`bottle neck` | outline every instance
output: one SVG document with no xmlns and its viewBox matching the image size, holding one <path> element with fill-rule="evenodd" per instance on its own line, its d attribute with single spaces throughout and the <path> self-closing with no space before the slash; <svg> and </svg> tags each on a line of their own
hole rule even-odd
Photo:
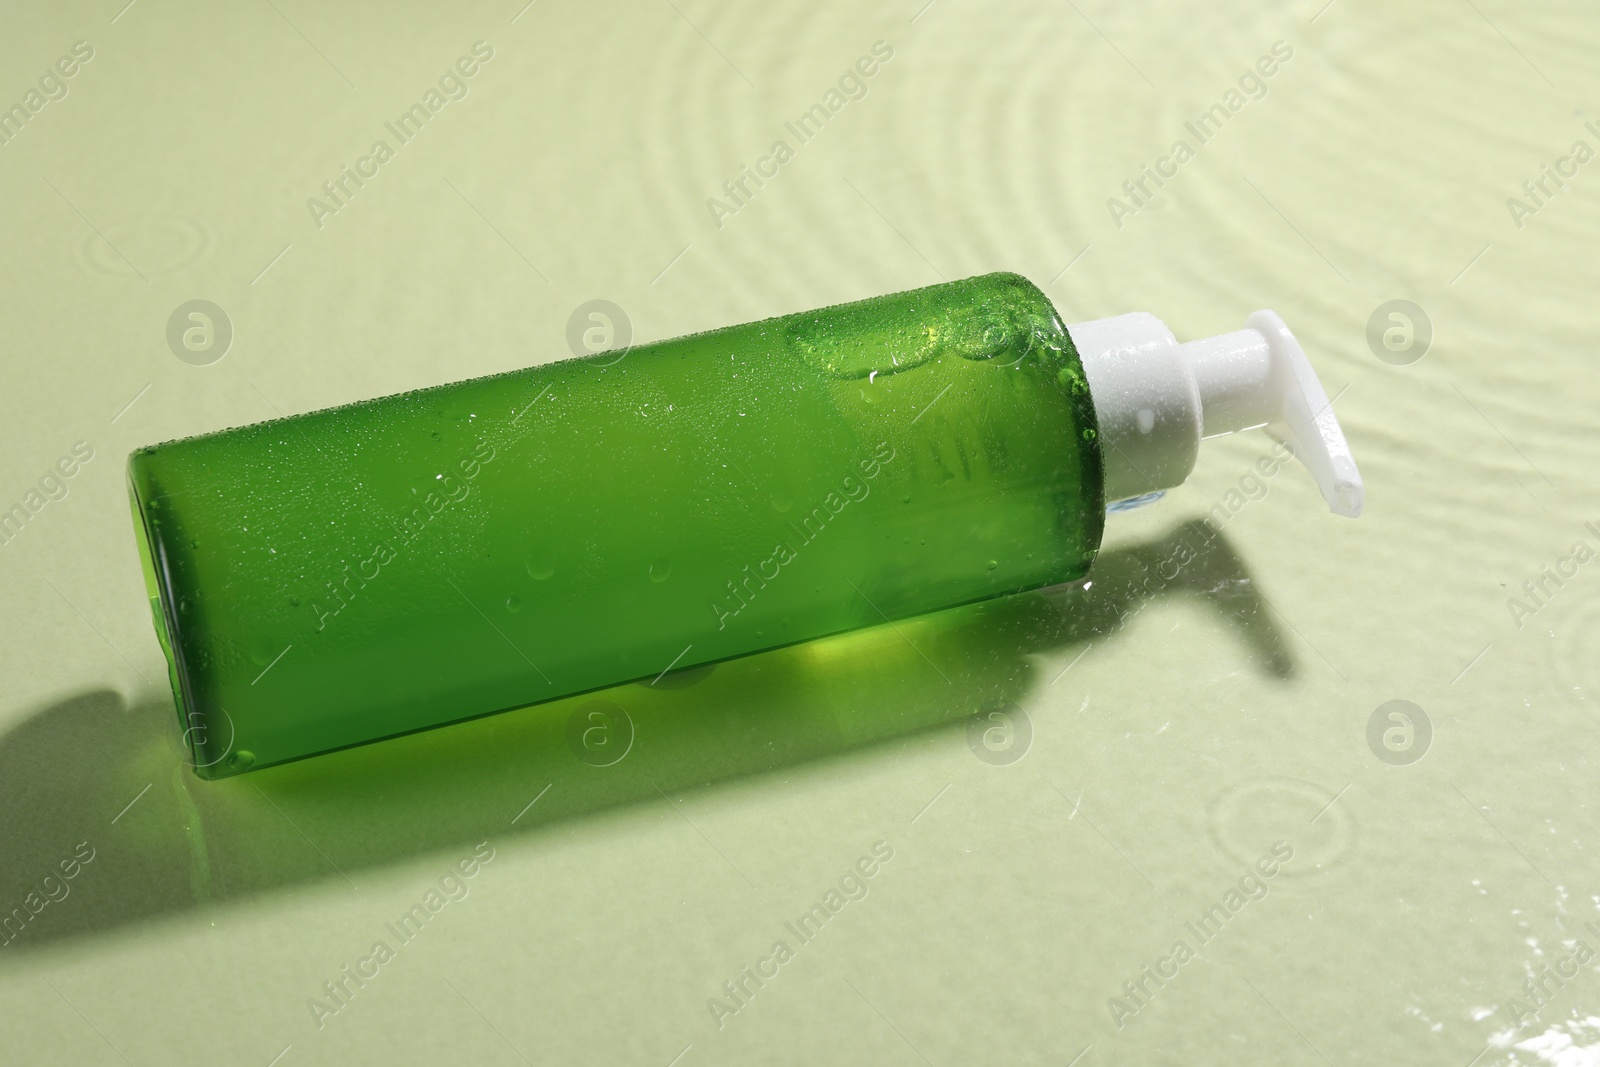
<svg viewBox="0 0 1600 1067">
<path fill-rule="evenodd" d="M 1203 425 L 1200 399 L 1195 381 L 1182 358 L 1180 345 L 1164 324 L 1152 314 L 1138 312 L 1068 326 L 1068 331 L 1080 356 L 1096 411 L 1105 475 L 1105 498 L 1109 502 L 1176 487 L 1184 482 L 1195 467 Z"/>
</svg>

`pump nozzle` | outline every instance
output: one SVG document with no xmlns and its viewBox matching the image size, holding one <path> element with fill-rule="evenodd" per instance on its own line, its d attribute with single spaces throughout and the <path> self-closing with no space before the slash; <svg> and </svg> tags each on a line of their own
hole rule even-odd
<svg viewBox="0 0 1600 1067">
<path fill-rule="evenodd" d="M 1083 364 L 1100 427 L 1108 502 L 1175 487 L 1192 473 L 1201 439 L 1262 427 L 1286 445 L 1312 474 L 1333 512 L 1355 518 L 1361 513 L 1363 482 L 1328 397 L 1297 340 L 1276 313 L 1263 309 L 1248 318 L 1245 329 L 1180 345 L 1162 321 L 1147 313 L 1132 313 L 1068 326 Z"/>
</svg>

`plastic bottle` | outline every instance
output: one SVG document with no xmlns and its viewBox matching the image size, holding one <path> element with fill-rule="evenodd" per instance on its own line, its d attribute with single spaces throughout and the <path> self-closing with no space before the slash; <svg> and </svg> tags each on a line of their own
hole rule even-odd
<svg viewBox="0 0 1600 1067">
<path fill-rule="evenodd" d="M 134 514 L 157 633 L 167 655 L 180 721 L 198 774 L 211 778 L 950 606 L 1082 578 L 1099 547 L 1108 500 L 1180 485 L 1192 468 L 1201 436 L 1269 423 L 1308 463 L 1336 511 L 1358 512 L 1361 484 L 1328 403 L 1291 334 L 1267 311 L 1245 331 L 1184 346 L 1148 314 L 1065 327 L 1047 297 L 1019 275 L 996 274 L 434 388 L 139 449 L 128 461 Z"/>
</svg>

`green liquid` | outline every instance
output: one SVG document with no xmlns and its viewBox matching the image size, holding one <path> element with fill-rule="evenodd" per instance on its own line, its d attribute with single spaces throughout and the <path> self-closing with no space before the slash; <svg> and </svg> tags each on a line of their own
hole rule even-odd
<svg viewBox="0 0 1600 1067">
<path fill-rule="evenodd" d="M 1099 546 L 1104 514 L 1101 461 L 1090 394 L 1075 349 L 1049 299 L 1022 277 L 996 274 L 249 426 L 135 451 L 128 470 L 152 605 L 197 773 L 211 778 L 860 627 L 1083 576 Z"/>
</svg>

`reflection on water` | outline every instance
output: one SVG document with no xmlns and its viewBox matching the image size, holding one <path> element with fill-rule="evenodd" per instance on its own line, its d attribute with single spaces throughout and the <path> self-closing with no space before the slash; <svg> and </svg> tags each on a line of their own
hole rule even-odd
<svg viewBox="0 0 1600 1067">
<path fill-rule="evenodd" d="M 962 735 L 996 708 L 1023 706 L 1041 681 L 1034 659 L 1073 657 L 1094 642 L 1123 640 L 1126 623 L 1145 604 L 1182 596 L 1207 605 L 1218 623 L 1237 631 L 1258 671 L 1285 678 L 1294 671 L 1286 646 L 1226 536 L 1190 522 L 1157 539 L 1102 555 L 1087 582 L 995 600 L 666 676 L 656 684 L 635 683 L 208 783 L 183 768 L 170 703 L 126 707 L 114 692 L 92 692 L 63 700 L 0 740 L 0 807 L 14 816 L 0 826 L 0 851 L 9 858 L 0 901 L 17 898 L 78 842 L 87 842 L 98 858 L 73 885 L 73 905 L 41 913 L 13 942 L 18 950 L 40 948 L 55 939 L 312 881 L 360 877 L 365 869 L 510 833 L 527 833 L 587 814 L 773 772 L 934 728 Z"/>
</svg>

